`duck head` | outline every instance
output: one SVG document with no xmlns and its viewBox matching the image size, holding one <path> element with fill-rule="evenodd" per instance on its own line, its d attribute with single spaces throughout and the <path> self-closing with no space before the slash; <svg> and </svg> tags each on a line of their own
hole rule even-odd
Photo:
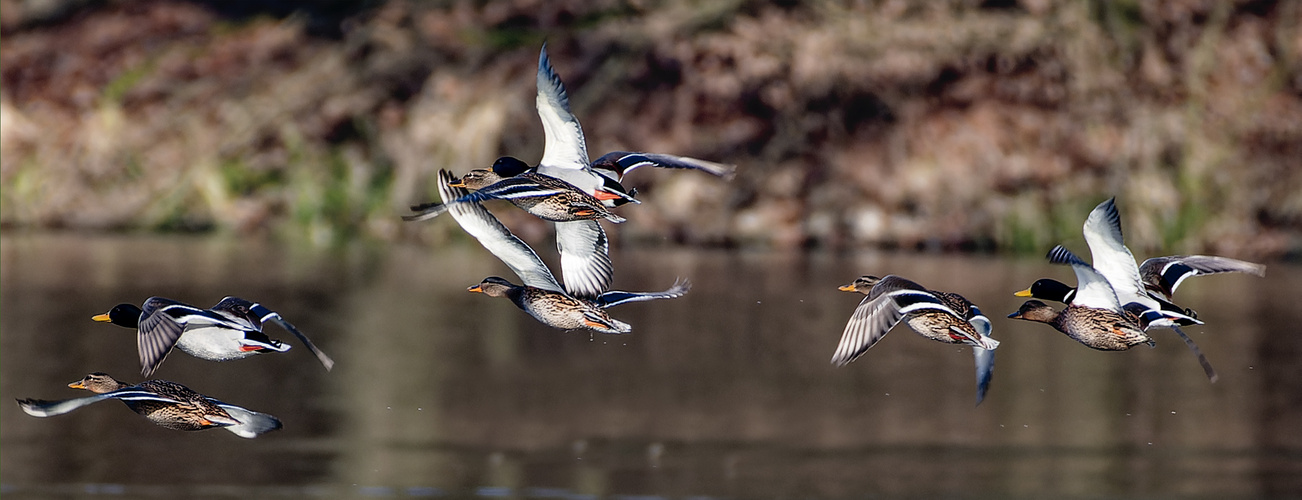
<svg viewBox="0 0 1302 500">
<path fill-rule="evenodd" d="M 69 388 L 88 390 L 95 393 L 100 394 L 120 389 L 126 387 L 130 386 L 118 381 L 109 375 L 103 372 L 95 372 L 88 375 L 79 381 L 68 384 Z"/>
<path fill-rule="evenodd" d="M 131 328 L 138 328 L 139 320 L 143 312 L 139 307 L 132 304 L 123 303 L 116 306 L 107 313 L 98 315 L 92 317 L 93 320 L 99 322 L 109 322 L 116 325 Z"/>
<path fill-rule="evenodd" d="M 1056 280 L 1046 278 L 1037 280 L 1027 289 L 1016 292 L 1014 295 L 1021 297 L 1031 297 L 1039 299 L 1056 301 L 1069 304 L 1074 297 L 1076 292 L 1074 288 Z"/>
<path fill-rule="evenodd" d="M 867 295 L 876 284 L 881 281 L 881 278 L 869 275 L 865 275 L 858 278 L 851 283 L 837 288 L 841 291 L 850 292 L 858 292 Z"/>
<path fill-rule="evenodd" d="M 496 160 L 492 167 L 492 172 L 504 178 L 517 176 L 525 172 L 531 168 L 528 164 L 516 158 L 508 156 L 504 156 Z"/>
<path fill-rule="evenodd" d="M 469 292 L 483 293 L 491 297 L 501 297 L 506 296 L 508 291 L 517 288 L 514 284 L 500 277 L 493 276 L 484 279 L 480 284 L 471 287 L 466 290 Z"/>
<path fill-rule="evenodd" d="M 1038 300 L 1028 300 L 1020 307 L 1018 311 L 1008 315 L 1008 318 L 1048 323 L 1052 322 L 1059 314 L 1054 308 Z"/>
<path fill-rule="evenodd" d="M 476 169 L 469 172 L 464 175 L 455 183 L 449 184 L 450 187 L 458 187 L 476 190 L 481 189 L 502 180 L 503 176 L 500 175 L 491 170 L 483 169 Z"/>
</svg>

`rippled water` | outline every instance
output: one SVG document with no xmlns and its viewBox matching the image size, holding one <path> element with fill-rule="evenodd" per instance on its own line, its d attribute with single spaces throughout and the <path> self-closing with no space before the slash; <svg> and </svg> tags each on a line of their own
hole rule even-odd
<svg viewBox="0 0 1302 500">
<path fill-rule="evenodd" d="M 1115 353 L 1091 351 L 1044 326 L 1003 319 L 1022 302 L 1010 293 L 1045 275 L 1071 281 L 1071 270 L 1028 259 L 877 253 L 837 255 L 671 250 L 615 250 L 618 289 L 663 290 L 678 276 L 694 280 L 692 292 L 682 299 L 619 306 L 613 316 L 635 325 L 630 336 L 547 330 L 506 301 L 464 292 L 486 275 L 512 275 L 473 242 L 440 249 L 378 245 L 323 251 L 217 237 L 97 236 L 4 234 L 0 251 L 0 389 L 3 398 L 61 399 L 85 394 L 63 386 L 94 370 L 137 381 L 134 332 L 88 319 L 116 304 L 158 295 L 208 306 L 227 294 L 254 299 L 282 313 L 334 357 L 338 365 L 328 374 L 304 348 L 221 364 L 173 353 L 156 374 L 218 398 L 281 417 L 286 428 L 249 441 L 219 430 L 185 433 L 154 427 L 115 402 L 101 403 L 53 418 L 32 418 L 7 403 L 0 412 L 0 492 L 9 497 L 277 497 L 281 496 L 610 498 L 653 497 L 791 498 L 936 497 L 1290 497 L 1302 493 L 1302 268 L 1272 263 L 1266 277 L 1220 276 L 1186 281 L 1178 298 L 1209 325 L 1189 330 L 1222 376 L 1210 385 L 1178 337 L 1158 331 L 1158 348 Z M 929 286 L 964 293 L 991 315 L 1001 346 L 991 394 L 976 408 L 970 351 L 928 341 L 900 327 L 857 362 L 838 369 L 827 362 L 858 297 L 835 289 L 862 273 L 901 274 Z M 297 341 L 270 326 L 273 337 Z"/>
</svg>

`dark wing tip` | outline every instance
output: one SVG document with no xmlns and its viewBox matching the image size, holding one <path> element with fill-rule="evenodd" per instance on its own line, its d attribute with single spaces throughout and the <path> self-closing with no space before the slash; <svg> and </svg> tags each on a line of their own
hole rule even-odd
<svg viewBox="0 0 1302 500">
<path fill-rule="evenodd" d="M 1057 264 L 1073 265 L 1074 264 L 1085 264 L 1081 259 L 1069 250 L 1061 245 L 1056 245 L 1046 256 L 1050 263 Z"/>
<path fill-rule="evenodd" d="M 1102 210 L 1104 218 L 1110 228 L 1116 232 L 1118 236 L 1123 236 L 1121 225 L 1121 217 L 1115 203 L 1116 197 L 1114 196 L 1098 205 L 1094 210 Z"/>
</svg>

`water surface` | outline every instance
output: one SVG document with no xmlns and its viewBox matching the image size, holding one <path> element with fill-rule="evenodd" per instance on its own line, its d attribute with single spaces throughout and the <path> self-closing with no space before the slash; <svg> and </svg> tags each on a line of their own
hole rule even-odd
<svg viewBox="0 0 1302 500">
<path fill-rule="evenodd" d="M 334 372 L 327 372 L 288 334 L 269 327 L 270 334 L 296 345 L 288 352 L 217 364 L 174 352 L 155 374 L 224 400 L 281 417 L 286 428 L 249 441 L 220 430 L 186 433 L 157 428 L 111 401 L 58 417 L 34 419 L 8 403 L 0 411 L 0 492 L 16 498 L 125 496 L 148 497 L 395 496 L 835 498 L 894 497 L 1132 497 L 1279 498 L 1302 494 L 1302 309 L 1302 268 L 1272 263 L 1266 277 L 1219 276 L 1189 280 L 1180 289 L 1179 303 L 1196 309 L 1207 326 L 1188 329 L 1222 376 L 1211 385 L 1177 336 L 1156 331 L 1158 346 L 1117 353 L 1091 351 L 1045 326 L 1003 319 L 1022 302 L 1011 293 L 1046 275 L 1072 281 L 1070 270 L 1035 259 L 881 253 L 845 255 L 678 250 L 614 250 L 617 289 L 660 290 L 682 276 L 696 283 L 686 298 L 619 306 L 612 315 L 635 326 L 630 336 L 549 330 L 507 302 L 464 291 L 487 275 L 514 276 L 472 241 L 441 248 L 361 244 L 334 250 L 315 250 L 221 237 L 4 234 L 0 251 L 0 397 L 58 399 L 86 394 L 63 386 L 95 370 L 130 381 L 139 380 L 133 331 L 89 320 L 116 304 L 160 295 L 207 307 L 228 294 L 253 299 L 279 311 L 336 359 Z M 841 369 L 827 362 L 859 297 L 835 289 L 864 273 L 903 275 L 928 286 L 963 293 L 990 314 L 1001 345 L 993 384 L 985 404 L 975 408 L 971 352 L 966 348 L 930 342 L 900 327 L 860 359 Z"/>
</svg>

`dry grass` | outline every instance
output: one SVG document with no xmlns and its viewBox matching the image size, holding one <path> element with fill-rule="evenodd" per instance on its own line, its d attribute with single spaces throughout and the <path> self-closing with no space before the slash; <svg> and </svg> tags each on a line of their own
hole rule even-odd
<svg viewBox="0 0 1302 500">
<path fill-rule="evenodd" d="M 763 2 L 601 2 L 543 2 L 520 0 L 432 5 L 391 2 L 352 14 L 338 39 L 309 35 L 310 17 L 225 19 L 193 3 L 129 2 L 86 8 L 58 22 L 25 24 L 21 2 L 6 1 L 0 131 L 0 219 L 6 227 L 179 228 L 280 232 L 326 242 L 353 235 L 438 240 L 453 234 L 443 225 L 402 225 L 396 217 L 406 204 L 431 198 L 433 171 L 481 168 L 503 153 L 536 162 L 542 143 L 532 98 L 536 48 L 545 38 L 596 156 L 615 148 L 667 152 L 738 163 L 742 169 L 732 184 L 683 173 L 640 171 L 631 178 L 647 203 L 624 210 L 631 221 L 618 230 L 621 241 L 736 244 L 1040 250 L 1077 237 L 1085 212 L 1102 198 L 1119 195 L 1129 241 L 1139 253 L 1208 251 L 1251 258 L 1302 252 L 1302 8 L 1291 2 L 1021 2 L 1008 8 L 982 8 L 979 2 L 822 2 L 791 7 Z M 513 211 L 498 211 L 520 232 L 541 234 L 546 228 Z"/>
</svg>

